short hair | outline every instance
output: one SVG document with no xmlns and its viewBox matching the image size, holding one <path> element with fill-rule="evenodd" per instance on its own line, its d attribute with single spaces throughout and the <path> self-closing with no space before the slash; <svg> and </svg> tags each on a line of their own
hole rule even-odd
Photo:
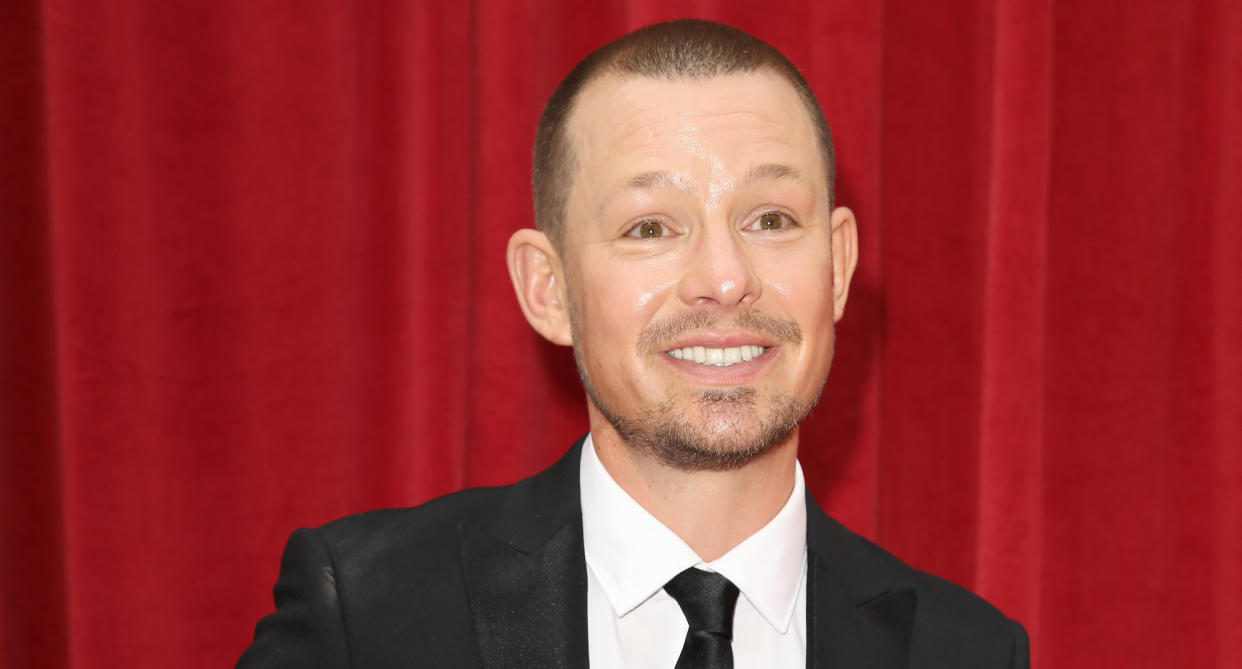
<svg viewBox="0 0 1242 669">
<path fill-rule="evenodd" d="M 832 203 L 835 174 L 835 159 L 831 132 L 821 107 L 800 71 L 776 48 L 742 30 L 720 23 L 697 19 L 680 19 L 647 26 L 625 35 L 594 50 L 576 65 L 559 84 L 549 99 L 539 120 L 533 153 L 532 182 L 536 227 L 549 236 L 558 250 L 562 248 L 565 233 L 567 200 L 578 165 L 567 135 L 568 122 L 580 92 L 591 82 L 610 74 L 670 80 L 701 80 L 729 74 L 769 70 L 793 85 L 809 115 L 816 132 L 826 170 L 829 207 Z"/>
</svg>

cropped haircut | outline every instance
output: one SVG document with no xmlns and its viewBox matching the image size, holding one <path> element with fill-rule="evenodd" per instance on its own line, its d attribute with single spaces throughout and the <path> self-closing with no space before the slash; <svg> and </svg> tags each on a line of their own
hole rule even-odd
<svg viewBox="0 0 1242 669">
<path fill-rule="evenodd" d="M 591 82 L 609 75 L 615 75 L 666 80 L 704 80 L 724 75 L 769 70 L 790 83 L 796 90 L 815 127 L 827 176 L 828 200 L 830 208 L 834 198 L 835 159 L 831 133 L 822 109 L 802 74 L 780 51 L 763 41 L 737 28 L 707 20 L 682 19 L 650 25 L 625 35 L 596 49 L 577 64 L 559 84 L 549 99 L 539 120 L 533 153 L 532 182 L 536 227 L 547 235 L 559 251 L 563 248 L 567 201 L 578 165 L 567 132 L 568 122 L 581 91 Z"/>
</svg>

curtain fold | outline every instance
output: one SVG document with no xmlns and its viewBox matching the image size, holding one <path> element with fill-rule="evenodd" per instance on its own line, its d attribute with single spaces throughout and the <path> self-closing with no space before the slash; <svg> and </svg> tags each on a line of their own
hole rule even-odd
<svg viewBox="0 0 1242 669">
<path fill-rule="evenodd" d="M 981 375 L 978 524 L 976 555 L 978 588 L 1011 614 L 1029 622 L 1028 634 L 1040 639 L 1041 537 L 1045 522 L 1042 504 L 1045 391 L 1045 336 L 1049 251 L 1045 223 L 1048 213 L 1053 81 L 1052 64 L 1053 34 L 1052 1 L 1004 0 L 996 8 L 991 100 L 990 177 L 987 208 Z"/>
<path fill-rule="evenodd" d="M 531 223 L 529 153 L 541 106 L 570 65 L 604 41 L 647 22 L 691 14 L 730 22 L 778 45 L 803 69 L 831 121 L 840 158 L 838 200 L 859 214 L 861 255 L 827 388 L 802 433 L 800 458 L 811 490 L 833 515 L 911 563 L 983 593 L 1029 629 L 1036 667 L 1230 667 L 1242 653 L 1242 91 L 1242 5 L 1221 0 L 1178 3 L 1028 0 L 743 3 L 735 2 L 296 2 L 228 0 L 199 6 L 148 1 L 18 0 L 0 5 L 0 378 L 0 668 L 229 666 L 265 612 L 287 532 L 367 508 L 414 504 L 464 486 L 509 483 L 553 461 L 587 425 L 571 352 L 539 340 L 518 311 L 503 261 L 508 234 Z"/>
<path fill-rule="evenodd" d="M 5 667 L 36 666 L 43 661 L 54 667 L 68 666 L 67 592 L 62 495 L 56 345 L 57 326 L 53 295 L 47 172 L 43 44 L 38 7 L 27 3 L 0 4 L 0 145 L 6 153 L 0 161 L 0 573 L 6 574 L 0 589 L 0 665 Z"/>
</svg>

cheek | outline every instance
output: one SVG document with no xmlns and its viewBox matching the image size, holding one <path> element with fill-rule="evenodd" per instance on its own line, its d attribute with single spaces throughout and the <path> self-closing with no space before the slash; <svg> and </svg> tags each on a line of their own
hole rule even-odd
<svg viewBox="0 0 1242 669">
<path fill-rule="evenodd" d="M 657 296 L 657 290 L 645 290 L 640 292 L 635 303 L 636 311 L 641 312 L 651 300 Z"/>
<path fill-rule="evenodd" d="M 817 319 L 823 313 L 832 314 L 832 303 L 831 258 L 826 254 L 801 253 L 794 257 L 785 256 L 770 264 L 762 276 L 765 290 L 769 291 L 792 312 Z M 800 323 L 805 327 L 813 323 Z"/>
<path fill-rule="evenodd" d="M 620 329 L 633 329 L 635 323 L 645 323 L 650 315 L 658 310 L 677 283 L 676 279 L 650 266 L 633 266 L 588 277 L 588 283 L 595 287 L 588 296 L 595 304 L 603 320 L 614 321 L 620 326 L 623 321 L 631 325 Z"/>
<path fill-rule="evenodd" d="M 603 267 L 600 262 L 592 271 L 583 271 L 579 294 L 581 335 L 594 343 L 588 350 L 599 353 L 597 363 L 611 367 L 621 364 L 632 356 L 639 336 L 667 301 L 669 295 L 674 292 L 677 281 L 649 265 L 618 266 Z"/>
<path fill-rule="evenodd" d="M 650 315 L 659 310 L 660 306 L 665 302 L 668 295 L 673 292 L 677 284 L 677 280 L 670 278 L 648 277 L 646 281 L 635 282 L 639 284 L 632 287 L 634 294 L 629 300 L 634 315 L 641 317 L 646 321 Z"/>
<path fill-rule="evenodd" d="M 766 282 L 769 288 L 779 295 L 782 299 L 787 300 L 791 298 L 794 292 L 794 288 L 790 282 L 789 277 L 782 275 L 768 279 Z"/>
</svg>

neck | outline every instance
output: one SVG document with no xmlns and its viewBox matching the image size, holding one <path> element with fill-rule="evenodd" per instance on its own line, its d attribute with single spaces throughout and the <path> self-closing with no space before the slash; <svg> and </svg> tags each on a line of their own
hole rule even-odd
<svg viewBox="0 0 1242 669">
<path fill-rule="evenodd" d="M 684 541 L 705 561 L 715 560 L 769 522 L 786 503 L 794 486 L 797 437 L 796 428 L 785 440 L 739 468 L 723 471 L 686 471 L 673 468 L 659 461 L 654 456 L 624 442 L 607 420 L 597 420 L 592 416 L 592 440 L 601 463 L 617 483 L 639 504 Z"/>
</svg>

